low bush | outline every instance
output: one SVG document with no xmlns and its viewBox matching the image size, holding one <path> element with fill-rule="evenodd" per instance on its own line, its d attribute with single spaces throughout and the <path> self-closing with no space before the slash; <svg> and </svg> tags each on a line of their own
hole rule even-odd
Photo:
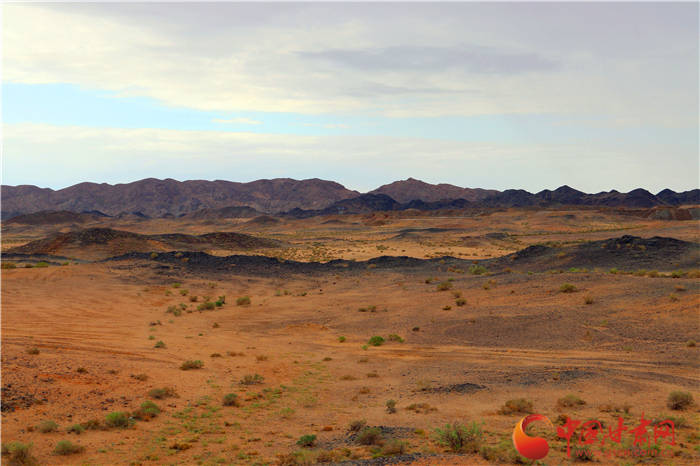
<svg viewBox="0 0 700 466">
<path fill-rule="evenodd" d="M 105 425 L 109 428 L 126 428 L 130 426 L 131 422 L 127 413 L 118 411 L 107 414 L 105 418 Z"/>
<path fill-rule="evenodd" d="M 439 428 L 435 429 L 434 434 L 435 440 L 440 444 L 448 448 L 454 452 L 465 453 L 473 453 L 478 452 L 480 447 L 483 436 L 481 425 L 473 421 L 469 425 L 465 426 L 458 423 L 444 425 L 444 428 Z"/>
<path fill-rule="evenodd" d="M 693 404 L 693 396 L 689 392 L 675 391 L 670 393 L 667 400 L 667 404 L 668 408 L 675 410 L 683 410 Z"/>
<path fill-rule="evenodd" d="M 40 350 L 39 349 L 35 347 L 31 347 L 26 350 L 27 354 L 34 355 L 36 355 L 40 354 Z"/>
<path fill-rule="evenodd" d="M 229 393 L 224 396 L 222 402 L 223 406 L 240 406 L 239 400 L 238 399 L 238 395 L 233 393 Z"/>
<path fill-rule="evenodd" d="M 31 454 L 32 444 L 26 444 L 14 441 L 16 442 L 2 443 L 2 455 L 8 457 L 7 465 L 24 465 L 28 466 L 37 464 L 36 459 Z"/>
<path fill-rule="evenodd" d="M 67 429 L 67 433 L 76 433 L 74 434 L 79 435 L 81 434 L 86 430 L 84 426 L 80 424 L 74 424 Z"/>
<path fill-rule="evenodd" d="M 181 370 L 187 370 L 198 369 L 202 368 L 204 364 L 201 360 L 189 360 L 184 362 L 183 362 L 180 367 Z"/>
<path fill-rule="evenodd" d="M 58 425 L 55 421 L 51 420 L 46 420 L 42 422 L 37 426 L 37 430 L 41 433 L 48 433 L 55 432 L 57 431 L 59 426 Z"/>
<path fill-rule="evenodd" d="M 436 287 L 437 291 L 447 291 L 451 289 L 453 285 L 452 286 L 452 282 L 448 281 L 442 281 L 444 282 L 440 282 Z"/>
<path fill-rule="evenodd" d="M 532 410 L 533 406 L 531 402 L 523 398 L 509 400 L 499 409 L 498 414 L 511 414 L 516 413 L 525 414 L 529 414 L 533 412 Z"/>
<path fill-rule="evenodd" d="M 478 265 L 474 265 L 470 266 L 469 271 L 470 274 L 477 275 L 481 275 L 486 274 L 487 270 L 484 266 Z"/>
<path fill-rule="evenodd" d="M 156 388 L 152 389 L 148 392 L 148 396 L 155 399 L 163 399 L 177 396 L 174 388 L 170 387 L 164 387 L 160 388 Z"/>
<path fill-rule="evenodd" d="M 241 379 L 240 384 L 245 385 L 247 385 L 262 384 L 264 380 L 264 377 L 258 374 L 247 374 Z"/>
<path fill-rule="evenodd" d="M 144 402 L 140 405 L 139 409 L 134 412 L 133 415 L 134 418 L 139 420 L 146 421 L 156 417 L 161 411 L 159 407 L 152 401 L 149 400 Z"/>
<path fill-rule="evenodd" d="M 404 343 L 404 339 L 398 335 L 396 334 L 391 334 L 388 336 L 388 340 L 391 341 L 396 341 L 400 343 Z"/>
<path fill-rule="evenodd" d="M 368 344 L 372 346 L 381 346 L 385 341 L 383 337 L 379 336 L 373 336 L 369 339 Z"/>
<path fill-rule="evenodd" d="M 402 455 L 406 453 L 408 446 L 407 442 L 396 439 L 392 439 L 383 446 L 381 452 L 385 456 L 389 456 Z"/>
<path fill-rule="evenodd" d="M 251 304 L 251 300 L 249 296 L 245 296 L 237 298 L 236 303 L 236 305 L 241 306 L 245 305 L 249 305 Z"/>
<path fill-rule="evenodd" d="M 166 344 L 161 340 L 160 340 L 155 343 L 154 348 L 160 348 L 158 349 L 166 348 Z"/>
<path fill-rule="evenodd" d="M 485 445 L 480 448 L 479 452 L 482 457 L 488 461 L 500 464 L 527 464 L 527 460 L 519 455 L 513 446 L 512 441 L 510 440 L 502 439 L 496 446 Z"/>
<path fill-rule="evenodd" d="M 571 293 L 577 291 L 577 289 L 574 285 L 569 283 L 566 283 L 561 285 L 559 291 L 563 293 Z"/>
<path fill-rule="evenodd" d="M 582 406 L 586 404 L 586 402 L 577 396 L 573 394 L 569 394 L 557 400 L 557 406 L 560 408 L 571 407 L 575 407 Z"/>
<path fill-rule="evenodd" d="M 366 425 L 367 424 L 366 420 L 362 419 L 361 420 L 357 420 L 353 421 L 349 424 L 348 430 L 352 432 L 358 432 L 363 429 Z"/>
<path fill-rule="evenodd" d="M 390 414 L 396 413 L 396 401 L 392 399 L 388 400 L 387 400 L 385 405 L 386 405 L 387 412 Z"/>
<path fill-rule="evenodd" d="M 74 444 L 67 440 L 60 440 L 57 444 L 53 452 L 58 455 L 70 455 L 80 453 L 84 451 L 84 447 L 79 445 Z"/>
<path fill-rule="evenodd" d="M 456 298 L 455 304 L 460 307 L 465 305 L 466 303 L 466 299 L 462 298 L 458 298 L 457 300 Z"/>
<path fill-rule="evenodd" d="M 364 427 L 358 434 L 356 438 L 357 443 L 364 445 L 379 445 L 383 440 L 383 435 L 381 429 L 377 427 Z"/>
<path fill-rule="evenodd" d="M 317 436 L 314 434 L 305 434 L 307 435 L 302 435 L 296 443 L 298 445 L 302 447 L 312 447 L 315 443 Z"/>
</svg>

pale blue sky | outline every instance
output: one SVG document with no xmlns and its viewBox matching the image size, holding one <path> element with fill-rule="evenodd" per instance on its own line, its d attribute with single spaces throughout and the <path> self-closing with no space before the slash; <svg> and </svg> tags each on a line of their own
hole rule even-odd
<svg viewBox="0 0 700 466">
<path fill-rule="evenodd" d="M 250 180 L 277 177 L 332 179 L 361 191 L 409 177 L 470 187 L 542 189 L 567 184 L 586 191 L 672 188 L 679 191 L 698 187 L 698 4 L 545 4 L 383 4 L 209 4 L 12 5 L 3 7 L 3 183 L 59 188 L 83 181 L 118 183 L 147 178 Z"/>
</svg>

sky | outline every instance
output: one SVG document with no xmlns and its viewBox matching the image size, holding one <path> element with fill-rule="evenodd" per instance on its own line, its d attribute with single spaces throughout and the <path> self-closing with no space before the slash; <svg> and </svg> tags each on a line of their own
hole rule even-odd
<svg viewBox="0 0 700 466">
<path fill-rule="evenodd" d="M 123 183 L 150 177 L 243 181 L 277 177 L 330 179 L 363 192 L 406 177 L 473 188 L 542 190 L 567 185 L 588 192 L 642 188 L 655 192 L 667 187 L 679 191 L 699 188 L 698 3 L 222 3 L 2 4 L 2 184 L 29 184 L 57 189 L 85 181 Z"/>
</svg>

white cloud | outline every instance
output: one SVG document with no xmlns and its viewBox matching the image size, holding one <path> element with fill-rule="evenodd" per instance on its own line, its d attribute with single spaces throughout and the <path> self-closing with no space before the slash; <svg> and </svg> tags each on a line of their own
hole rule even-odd
<svg viewBox="0 0 700 466">
<path fill-rule="evenodd" d="M 216 118 L 212 120 L 214 123 L 225 124 L 233 124 L 254 125 L 259 125 L 263 122 L 256 120 L 248 118 L 240 117 L 239 118 L 225 119 L 220 119 Z"/>
<path fill-rule="evenodd" d="M 632 124 L 697 127 L 698 73 L 697 21 L 691 21 L 697 5 L 602 4 L 598 5 L 487 5 L 465 4 L 310 5 L 246 4 L 53 5 L 3 5 L 3 80 L 30 83 L 71 83 L 118 92 L 121 96 L 151 96 L 169 105 L 224 112 L 247 110 L 310 113 L 368 112 L 396 117 L 525 113 L 593 114 Z M 381 65 L 392 58 L 396 66 Z"/>
</svg>

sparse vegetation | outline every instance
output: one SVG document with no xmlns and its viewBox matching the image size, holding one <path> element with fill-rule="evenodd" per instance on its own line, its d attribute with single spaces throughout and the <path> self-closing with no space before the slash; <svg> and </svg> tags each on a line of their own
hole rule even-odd
<svg viewBox="0 0 700 466">
<path fill-rule="evenodd" d="M 14 269 L 17 267 L 15 263 L 9 262 L 4 262 L 4 261 L 0 263 L 0 268 L 3 269 Z"/>
<path fill-rule="evenodd" d="M 516 399 L 512 399 L 507 401 L 498 411 L 499 414 L 503 414 L 505 415 L 517 413 L 522 414 L 528 414 L 532 413 L 533 406 L 531 402 L 523 398 Z"/>
<path fill-rule="evenodd" d="M 361 420 L 357 420 L 353 421 L 349 424 L 348 430 L 352 432 L 358 432 L 362 430 L 366 425 L 367 424 L 366 420 L 362 419 Z"/>
<path fill-rule="evenodd" d="M 451 289 L 453 285 L 452 282 L 448 281 L 442 281 L 444 282 L 440 282 L 436 287 L 437 291 L 447 291 Z"/>
<path fill-rule="evenodd" d="M 475 275 L 482 275 L 486 273 L 487 269 L 483 266 L 475 264 L 471 266 L 470 265 L 469 272 L 470 274 Z"/>
<path fill-rule="evenodd" d="M 183 362 L 180 367 L 181 370 L 186 370 L 199 369 L 203 367 L 204 363 L 200 360 L 189 360 L 184 362 Z"/>
<path fill-rule="evenodd" d="M 240 384 L 245 385 L 247 385 L 262 384 L 264 380 L 264 377 L 258 374 L 247 374 L 241 379 Z"/>
<path fill-rule="evenodd" d="M 124 412 L 117 411 L 107 414 L 105 418 L 105 425 L 109 428 L 128 428 L 131 424 L 128 414 Z"/>
<path fill-rule="evenodd" d="M 568 394 L 557 401 L 557 406 L 560 408 L 566 408 L 577 407 L 582 406 L 586 404 L 586 402 L 577 396 L 573 394 Z"/>
<path fill-rule="evenodd" d="M 160 388 L 156 388 L 152 389 L 148 392 L 148 396 L 154 399 L 163 399 L 177 396 L 174 388 L 170 387 L 164 387 Z"/>
<path fill-rule="evenodd" d="M 238 395 L 233 393 L 227 393 L 223 398 L 222 404 L 225 406 L 240 406 L 239 400 L 238 399 Z"/>
<path fill-rule="evenodd" d="M 512 441 L 503 438 L 497 445 L 484 445 L 478 450 L 481 456 L 488 461 L 500 464 L 527 464 L 527 460 L 519 455 L 513 446 Z"/>
<path fill-rule="evenodd" d="M 396 334 L 391 334 L 389 335 L 388 336 L 388 340 L 391 341 L 395 341 L 401 343 L 405 342 L 403 338 Z"/>
<path fill-rule="evenodd" d="M 138 420 L 147 421 L 155 417 L 161 412 L 160 408 L 152 401 L 148 400 L 141 404 L 139 408 L 133 413 L 133 417 Z"/>
<path fill-rule="evenodd" d="M 339 342 L 342 343 L 346 341 L 346 337 L 344 336 L 339 336 L 338 339 Z"/>
<path fill-rule="evenodd" d="M 375 346 L 381 346 L 385 341 L 383 337 L 379 336 L 373 336 L 368 340 L 368 345 Z"/>
<path fill-rule="evenodd" d="M 458 298 L 455 300 L 455 304 L 460 307 L 465 305 L 466 303 L 466 299 L 462 298 Z"/>
<path fill-rule="evenodd" d="M 160 340 L 155 343 L 154 348 L 166 348 L 166 344 L 161 340 Z"/>
<path fill-rule="evenodd" d="M 7 465 L 28 466 L 32 466 L 38 463 L 31 453 L 32 444 L 27 444 L 15 441 L 14 442 L 4 443 L 2 445 L 2 455 L 7 457 Z"/>
<path fill-rule="evenodd" d="M 39 423 L 39 424 L 36 429 L 41 433 L 48 433 L 55 432 L 57 431 L 59 427 L 57 423 L 55 421 L 51 420 L 46 420 Z"/>
<path fill-rule="evenodd" d="M 444 428 L 436 428 L 434 434 L 435 440 L 440 444 L 448 448 L 453 452 L 466 453 L 473 453 L 478 452 L 480 447 L 483 436 L 481 425 L 475 422 L 472 422 L 466 426 L 457 423 L 444 425 Z"/>
<path fill-rule="evenodd" d="M 584 299 L 585 304 L 590 305 L 594 303 L 594 300 L 592 296 L 586 296 Z"/>
<path fill-rule="evenodd" d="M 381 429 L 377 427 L 364 427 L 358 434 L 356 438 L 357 443 L 364 445 L 380 445 L 383 440 L 383 435 Z"/>
<path fill-rule="evenodd" d="M 397 439 L 391 439 L 383 446 L 381 451 L 382 455 L 387 456 L 393 456 L 405 454 L 408 448 L 408 442 Z"/>
<path fill-rule="evenodd" d="M 31 347 L 26 350 L 27 354 L 32 355 L 36 355 L 40 354 L 40 350 L 39 349 L 35 347 Z"/>
<path fill-rule="evenodd" d="M 667 401 L 667 408 L 674 410 L 683 410 L 693 404 L 693 396 L 688 392 L 674 391 L 669 394 Z"/>
<path fill-rule="evenodd" d="M 307 435 L 302 435 L 296 443 L 298 445 L 302 447 L 311 447 L 315 444 L 317 436 L 314 434 L 305 434 Z"/>
<path fill-rule="evenodd" d="M 387 400 L 385 405 L 386 405 L 387 412 L 390 414 L 396 413 L 396 401 L 392 399 L 388 400 Z"/>
<path fill-rule="evenodd" d="M 251 304 L 251 298 L 248 296 L 243 296 L 236 299 L 236 305 L 240 306 L 249 305 Z"/>
<path fill-rule="evenodd" d="M 80 424 L 75 424 L 66 429 L 67 433 L 76 433 L 74 434 L 79 435 L 81 434 L 86 430 L 84 426 Z"/>
<path fill-rule="evenodd" d="M 574 285 L 569 283 L 565 283 L 560 286 L 559 291 L 563 293 L 572 293 L 576 291 L 577 291 L 577 289 Z"/>
</svg>

